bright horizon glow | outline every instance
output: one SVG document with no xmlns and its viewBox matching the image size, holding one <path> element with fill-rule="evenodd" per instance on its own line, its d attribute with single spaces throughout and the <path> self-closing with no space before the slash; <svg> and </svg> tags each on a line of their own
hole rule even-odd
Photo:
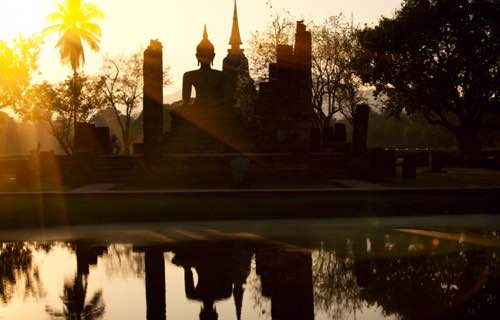
<svg viewBox="0 0 500 320">
<path fill-rule="evenodd" d="M 86 62 L 83 68 L 83 72 L 91 74 L 99 70 L 104 55 L 130 54 L 146 48 L 151 39 L 159 39 L 164 45 L 164 63 L 170 66 L 173 85 L 166 89 L 166 94 L 179 91 L 183 73 L 196 68 L 195 47 L 201 39 L 204 23 L 208 26 L 209 38 L 214 43 L 217 53 L 214 63 L 215 69 L 221 69 L 222 59 L 226 56 L 232 20 L 233 0 L 214 0 L 210 1 L 192 0 L 175 1 L 171 0 L 86 0 L 96 4 L 103 10 L 106 16 L 103 20 L 97 22 L 101 25 L 103 33 L 100 53 L 95 53 L 85 46 Z M 274 10 L 287 9 L 292 15 L 308 20 L 321 21 L 330 16 L 342 13 L 348 16 L 353 14 L 355 23 L 364 24 L 375 24 L 381 16 L 390 16 L 401 5 L 401 0 L 339 0 L 335 1 L 325 0 L 273 0 Z M 56 0 L 2 0 L 0 15 L 0 39 L 10 41 L 19 34 L 27 36 L 39 32 L 47 25 L 46 16 L 55 9 Z M 263 29 L 269 20 L 271 12 L 266 5 L 266 0 L 238 0 L 239 15 L 243 46 L 245 48 L 252 32 Z M 55 47 L 57 37 L 53 35 L 47 38 L 41 52 L 39 64 L 40 68 L 39 80 L 60 81 L 71 74 L 70 67 L 61 65 L 58 51 Z"/>
</svg>

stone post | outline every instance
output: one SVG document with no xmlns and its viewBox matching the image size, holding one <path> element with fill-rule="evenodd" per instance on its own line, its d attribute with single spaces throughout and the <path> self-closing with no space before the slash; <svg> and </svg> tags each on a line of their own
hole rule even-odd
<svg viewBox="0 0 500 320">
<path fill-rule="evenodd" d="M 317 152 L 320 151 L 321 147 L 321 132 L 320 128 L 312 128 L 311 131 L 311 149 L 313 152 Z"/>
<path fill-rule="evenodd" d="M 396 172 L 396 166 L 397 158 L 395 150 L 385 150 L 384 157 L 384 176 L 389 177 L 394 177 L 397 175 Z"/>
<path fill-rule="evenodd" d="M 404 156 L 403 162 L 402 173 L 402 177 L 406 179 L 416 179 L 417 158 L 415 154 L 408 154 Z"/>
<path fill-rule="evenodd" d="M 152 40 L 149 46 L 145 51 L 144 56 L 144 64 L 143 68 L 144 78 L 143 120 L 144 148 L 144 154 L 147 159 L 150 159 L 161 156 L 161 146 L 163 135 L 163 72 L 162 49 L 162 44 L 157 40 Z"/>
<path fill-rule="evenodd" d="M 347 138 L 347 132 L 346 125 L 343 123 L 336 123 L 334 126 L 334 142 L 337 143 L 344 143 L 345 145 Z"/>
<path fill-rule="evenodd" d="M 356 106 L 353 122 L 352 145 L 352 151 L 354 155 L 364 155 L 367 151 L 368 124 L 370 108 L 367 104 L 361 104 Z"/>
<path fill-rule="evenodd" d="M 328 127 L 323 128 L 323 144 L 326 145 L 332 145 L 334 142 L 334 128 L 330 126 L 326 126 Z"/>
</svg>

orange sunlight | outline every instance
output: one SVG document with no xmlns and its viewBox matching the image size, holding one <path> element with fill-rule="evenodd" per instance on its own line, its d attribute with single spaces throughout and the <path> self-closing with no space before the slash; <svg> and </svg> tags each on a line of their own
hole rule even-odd
<svg viewBox="0 0 500 320">
<path fill-rule="evenodd" d="M 204 23 L 208 25 L 210 40 L 215 44 L 216 54 L 214 66 L 220 70 L 223 57 L 226 56 L 232 19 L 233 0 L 221 0 L 211 1 L 189 0 L 180 1 L 168 0 L 151 0 L 133 1 L 111 0 L 86 1 L 98 5 L 105 14 L 105 18 L 99 21 L 103 34 L 99 53 L 93 53 L 86 47 L 86 63 L 83 69 L 86 73 L 93 73 L 98 71 L 101 65 L 103 55 L 131 54 L 146 47 L 151 39 L 159 39 L 164 45 L 165 63 L 171 66 L 173 85 L 166 90 L 166 94 L 179 90 L 183 73 L 196 67 L 194 52 L 195 47 L 200 40 Z M 381 15 L 389 15 L 400 6 L 401 0 L 370 1 L 364 0 L 341 0 L 334 2 L 327 0 L 312 0 L 307 2 L 300 0 L 273 0 L 273 6 L 277 9 L 286 8 L 299 18 L 321 21 L 329 16 L 343 13 L 349 16 L 353 13 L 355 21 L 362 23 L 375 23 Z M 56 9 L 57 0 L 18 0 L 14 1 L 3 1 L 0 13 L 0 39 L 9 41 L 19 34 L 28 35 L 39 32 L 48 25 L 47 15 Z M 243 47 L 247 45 L 252 32 L 263 28 L 269 20 L 271 12 L 266 4 L 266 0 L 238 0 Z M 40 56 L 40 80 L 60 81 L 72 73 L 69 67 L 61 65 L 56 47 L 57 35 L 52 35 L 47 38 Z"/>
</svg>

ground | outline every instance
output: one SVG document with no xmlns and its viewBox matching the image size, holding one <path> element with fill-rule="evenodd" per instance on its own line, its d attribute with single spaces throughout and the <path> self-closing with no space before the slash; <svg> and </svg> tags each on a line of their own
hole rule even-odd
<svg viewBox="0 0 500 320">
<path fill-rule="evenodd" d="M 428 187 L 496 187 L 500 186 L 500 170 L 492 170 L 472 168 L 444 168 L 442 173 L 430 173 L 427 168 L 420 168 L 417 172 L 417 179 L 403 179 L 399 177 L 386 179 L 381 184 L 387 187 L 415 187 L 419 188 Z"/>
<path fill-rule="evenodd" d="M 397 177 L 391 178 L 386 178 L 382 181 L 371 181 L 347 179 L 333 179 L 323 182 L 297 181 L 286 181 L 282 183 L 275 183 L 256 186 L 257 185 L 244 186 L 243 188 L 271 189 L 278 188 L 356 188 L 367 189 L 390 188 L 426 188 L 459 187 L 500 187 L 500 170 L 493 170 L 473 168 L 446 167 L 442 172 L 436 173 L 429 172 L 428 168 L 418 168 L 416 179 L 405 179 L 401 178 L 399 172 Z M 34 185 L 27 187 L 17 187 L 14 176 L 4 175 L 0 177 L 0 192 L 31 191 L 73 191 L 77 192 L 81 191 L 85 192 L 107 190 L 124 190 L 128 191 L 137 190 L 152 190 L 173 189 L 160 184 L 151 185 L 145 184 L 99 184 L 91 185 L 75 188 L 62 187 L 60 183 L 54 179 L 43 179 Z M 202 188 L 204 186 L 193 186 L 193 189 Z M 235 188 L 232 186 L 225 186 L 224 189 Z"/>
<path fill-rule="evenodd" d="M 253 185 L 248 186 L 248 188 L 268 189 L 279 188 L 352 188 L 368 189 L 389 188 L 432 188 L 455 187 L 500 187 L 500 170 L 494 170 L 474 168 L 465 168 L 451 167 L 449 168 L 444 168 L 442 172 L 436 173 L 431 172 L 426 168 L 417 168 L 417 179 L 403 179 L 399 172 L 397 177 L 391 178 L 386 178 L 382 181 L 374 181 L 346 179 L 331 179 L 322 183 L 321 182 L 299 181 L 288 181 L 285 183 L 276 183 L 259 186 Z M 144 185 L 129 184 L 127 185 L 117 185 L 112 188 L 114 190 L 125 190 L 172 189 L 164 187 L 163 189 L 161 184 L 152 187 Z"/>
</svg>

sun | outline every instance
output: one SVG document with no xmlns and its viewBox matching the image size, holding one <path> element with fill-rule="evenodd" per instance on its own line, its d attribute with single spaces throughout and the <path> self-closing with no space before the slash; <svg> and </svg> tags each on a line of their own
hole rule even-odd
<svg viewBox="0 0 500 320">
<path fill-rule="evenodd" d="M 20 34 L 24 36 L 28 36 L 41 31 L 46 26 L 46 17 L 53 5 L 54 1 L 50 0 L 18 0 L 12 1 L 1 1 L 0 8 L 0 39 L 2 40 L 9 41 L 15 38 Z"/>
</svg>

